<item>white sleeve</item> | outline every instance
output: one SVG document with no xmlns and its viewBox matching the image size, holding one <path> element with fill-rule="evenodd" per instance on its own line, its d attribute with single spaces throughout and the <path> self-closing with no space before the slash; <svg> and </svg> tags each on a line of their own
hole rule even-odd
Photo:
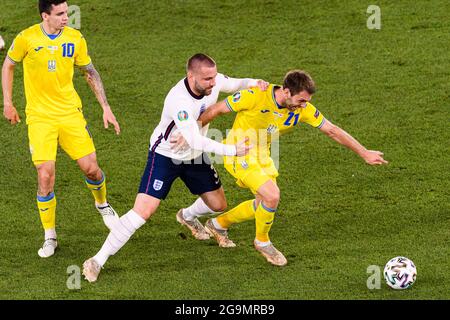
<svg viewBox="0 0 450 320">
<path fill-rule="evenodd" d="M 231 93 L 233 93 L 237 91 L 257 86 L 257 81 L 259 80 L 249 78 L 245 78 L 241 79 L 231 78 L 219 73 L 216 78 L 219 81 L 217 81 L 220 86 L 220 92 Z"/>
<path fill-rule="evenodd" d="M 177 102 L 180 107 L 171 107 L 170 117 L 173 119 L 178 130 L 192 149 L 207 152 L 228 156 L 232 156 L 236 155 L 236 147 L 233 145 L 223 144 L 215 141 L 200 134 L 200 131 L 197 123 L 193 116 L 192 110 L 189 103 L 183 105 L 182 101 Z"/>
</svg>

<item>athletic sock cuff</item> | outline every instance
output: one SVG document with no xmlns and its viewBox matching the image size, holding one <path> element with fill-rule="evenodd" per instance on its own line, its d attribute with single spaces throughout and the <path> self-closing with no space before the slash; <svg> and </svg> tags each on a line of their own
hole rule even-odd
<svg viewBox="0 0 450 320">
<path fill-rule="evenodd" d="M 141 217 L 138 213 L 133 210 L 130 210 L 126 215 L 129 219 L 130 222 L 136 230 L 137 229 L 139 228 L 146 223 L 146 220 Z"/>
<path fill-rule="evenodd" d="M 264 210 L 268 212 L 273 213 L 277 211 L 276 207 L 275 209 L 271 208 L 265 206 L 263 202 L 261 200 L 261 205 Z"/>
<path fill-rule="evenodd" d="M 91 180 L 86 177 L 85 180 L 88 184 L 95 185 L 101 185 L 105 180 L 105 175 L 103 171 L 100 173 L 102 173 L 102 177 L 99 181 L 95 181 Z"/>
<path fill-rule="evenodd" d="M 54 197 L 55 199 L 55 195 L 54 192 L 51 192 L 50 194 L 44 197 L 37 195 L 37 200 L 40 202 L 47 202 L 53 199 Z"/>
</svg>

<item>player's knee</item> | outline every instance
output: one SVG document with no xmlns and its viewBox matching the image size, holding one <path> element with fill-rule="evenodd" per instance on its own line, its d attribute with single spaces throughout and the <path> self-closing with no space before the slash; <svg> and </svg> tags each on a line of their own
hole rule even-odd
<svg viewBox="0 0 450 320">
<path fill-rule="evenodd" d="M 149 196 L 144 194 L 139 194 L 136 198 L 135 203 L 133 209 L 135 212 L 145 220 L 148 220 L 156 211 L 159 205 L 160 201 L 160 200 Z"/>
<path fill-rule="evenodd" d="M 210 209 L 215 212 L 222 212 L 226 210 L 227 206 L 226 200 L 222 200 L 224 201 L 219 201 L 211 204 Z"/>
<path fill-rule="evenodd" d="M 46 186 L 51 184 L 54 179 L 54 172 L 41 168 L 43 169 L 38 169 L 38 179 L 39 185 Z"/>
<path fill-rule="evenodd" d="M 100 168 L 96 165 L 91 165 L 93 166 L 90 166 L 84 170 L 85 176 L 90 180 L 94 181 L 98 181 L 102 179 L 102 172 Z"/>
<path fill-rule="evenodd" d="M 39 172 L 38 177 L 38 191 L 39 195 L 44 196 L 48 195 L 49 194 L 53 191 L 54 185 L 54 177 L 55 176 L 50 173 L 46 172 Z"/>
<path fill-rule="evenodd" d="M 153 214 L 156 210 L 150 207 L 136 207 L 136 205 L 133 209 L 137 214 L 145 220 L 147 221 Z"/>
</svg>

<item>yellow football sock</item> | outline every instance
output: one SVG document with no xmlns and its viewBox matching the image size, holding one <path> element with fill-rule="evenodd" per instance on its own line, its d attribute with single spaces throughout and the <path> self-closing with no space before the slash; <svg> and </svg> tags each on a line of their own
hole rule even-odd
<svg viewBox="0 0 450 320">
<path fill-rule="evenodd" d="M 106 187 L 106 181 L 105 176 L 102 171 L 102 177 L 100 181 L 93 181 L 86 178 L 86 184 L 89 189 L 90 189 L 94 197 L 97 204 L 104 204 L 107 202 L 106 195 L 107 192 Z"/>
<path fill-rule="evenodd" d="M 55 229 L 56 222 L 56 198 L 53 192 L 48 195 L 49 196 L 44 197 L 37 195 L 37 203 L 39 211 L 40 217 L 44 230 L 51 229 Z"/>
<path fill-rule="evenodd" d="M 274 218 L 276 209 L 268 208 L 261 202 L 257 209 L 255 213 L 256 227 L 256 240 L 262 242 L 266 242 L 270 241 L 269 236 L 269 232 L 273 223 Z"/>
<path fill-rule="evenodd" d="M 234 208 L 218 216 L 216 220 L 224 229 L 228 229 L 232 224 L 254 219 L 255 215 L 254 200 L 249 200 L 244 202 L 243 202 Z"/>
</svg>

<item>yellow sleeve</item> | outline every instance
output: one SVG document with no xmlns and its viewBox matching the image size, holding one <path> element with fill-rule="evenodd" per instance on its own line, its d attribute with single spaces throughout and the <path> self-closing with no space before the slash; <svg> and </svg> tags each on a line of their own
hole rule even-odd
<svg viewBox="0 0 450 320">
<path fill-rule="evenodd" d="M 88 53 L 87 43 L 84 37 L 82 36 L 79 44 L 79 48 L 75 57 L 75 65 L 80 66 L 85 66 L 90 64 L 91 63 L 91 59 Z"/>
<path fill-rule="evenodd" d="M 314 127 L 318 127 L 319 128 L 324 124 L 326 120 L 325 118 L 320 111 L 311 104 L 307 102 L 307 105 L 305 109 L 303 109 L 300 121 L 308 124 Z"/>
<path fill-rule="evenodd" d="M 231 111 L 238 112 L 244 110 L 252 109 L 254 107 L 256 99 L 256 94 L 254 90 L 249 89 L 245 89 L 237 92 L 232 95 L 227 97 L 225 101 L 228 107 Z"/>
<path fill-rule="evenodd" d="M 22 61 L 27 54 L 28 52 L 28 42 L 26 38 L 23 34 L 24 33 L 19 33 L 21 34 L 17 35 L 8 52 L 8 56 L 13 62 L 18 63 Z"/>
</svg>

